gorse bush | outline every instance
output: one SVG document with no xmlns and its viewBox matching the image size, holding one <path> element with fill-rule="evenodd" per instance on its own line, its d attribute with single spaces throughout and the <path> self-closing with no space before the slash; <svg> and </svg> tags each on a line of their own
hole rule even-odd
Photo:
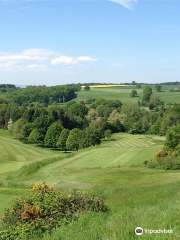
<svg viewBox="0 0 180 240">
<path fill-rule="evenodd" d="M 160 150 L 156 154 L 155 159 L 149 160 L 151 161 L 146 161 L 144 162 L 147 167 L 152 168 L 162 169 L 169 170 L 180 170 L 180 160 L 179 151 L 175 151 L 171 152 L 170 151 L 166 152 L 164 152 Z"/>
<path fill-rule="evenodd" d="M 49 186 L 45 183 L 42 184 L 36 183 L 34 187 L 30 189 L 28 194 L 24 197 L 18 198 L 10 208 L 6 209 L 1 220 L 0 235 L 0 240 L 31 239 L 35 236 L 41 237 L 45 232 L 50 232 L 54 229 L 64 224 L 68 223 L 74 219 L 77 219 L 79 215 L 86 211 L 106 211 L 107 207 L 103 199 L 97 196 L 87 193 L 88 192 L 83 193 L 77 190 L 68 191 L 62 190 L 54 190 L 53 187 Z"/>
</svg>

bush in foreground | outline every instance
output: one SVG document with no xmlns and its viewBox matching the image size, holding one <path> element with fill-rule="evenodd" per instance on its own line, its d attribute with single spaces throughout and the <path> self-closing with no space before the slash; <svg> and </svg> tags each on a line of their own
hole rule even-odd
<svg viewBox="0 0 180 240">
<path fill-rule="evenodd" d="M 83 193 L 77 190 L 70 191 L 60 190 L 53 190 L 53 187 L 49 186 L 45 183 L 41 184 L 37 183 L 29 192 L 25 197 L 18 198 L 13 205 L 8 209 L 6 209 L 1 220 L 0 233 L 0 239 L 3 240 L 28 239 L 26 238 L 32 239 L 33 236 L 42 236 L 46 232 L 50 232 L 54 229 L 61 226 L 63 224 L 68 223 L 73 219 L 77 219 L 79 215 L 86 211 L 92 211 L 96 212 L 101 211 L 106 211 L 107 207 L 105 204 L 104 200 L 97 196 L 87 193 L 88 192 Z"/>
</svg>

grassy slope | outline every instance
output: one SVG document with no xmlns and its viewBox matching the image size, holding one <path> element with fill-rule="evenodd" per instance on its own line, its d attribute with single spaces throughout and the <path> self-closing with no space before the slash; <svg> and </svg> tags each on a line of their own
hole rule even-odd
<svg viewBox="0 0 180 240">
<path fill-rule="evenodd" d="M 8 131 L 2 130 L 0 130 L 0 204 L 0 215 L 1 215 L 5 205 L 6 207 L 9 203 L 14 197 L 19 195 L 19 193 L 24 193 L 23 189 L 17 189 L 16 186 L 16 182 L 15 180 L 7 181 L 7 175 L 12 176 L 14 172 L 18 171 L 21 167 L 26 166 L 33 163 L 34 162 L 55 159 L 62 156 L 63 154 L 59 152 L 52 151 L 47 149 L 42 149 L 38 147 L 34 146 L 28 144 L 26 145 L 15 139 L 10 135 Z"/>
<path fill-rule="evenodd" d="M 145 168 L 143 164 L 144 161 L 152 158 L 157 150 L 162 149 L 164 137 L 140 135 L 132 135 L 120 133 L 114 134 L 111 141 L 104 141 L 101 146 L 94 147 L 70 154 L 64 154 L 59 152 L 38 148 L 31 145 L 24 145 L 19 142 L 8 135 L 6 131 L 0 131 L 0 148 L 1 146 L 0 169 L 6 168 L 6 173 L 1 174 L 0 202 L 1 202 L 0 212 L 1 214 L 4 206 L 8 206 L 10 201 L 16 196 L 23 194 L 35 182 L 40 182 L 45 181 L 49 184 L 53 184 L 57 187 L 72 188 L 81 188 L 101 194 L 105 197 L 110 209 L 109 213 L 103 214 L 84 214 L 78 221 L 63 227 L 53 235 L 45 237 L 46 240 L 54 239 L 71 239 L 75 240 L 94 239 L 123 240 L 138 239 L 134 233 L 134 229 L 139 226 L 150 229 L 173 229 L 175 234 L 145 234 L 140 237 L 143 239 L 177 239 L 180 234 L 179 223 L 179 218 L 180 194 L 179 190 L 180 174 L 178 171 L 169 171 L 153 170 Z M 36 158 L 41 157 L 41 161 L 45 161 L 49 156 L 61 159 L 60 160 L 40 168 L 33 172 L 29 175 L 23 176 L 23 172 L 19 177 L 12 180 L 6 180 L 8 167 L 3 161 L 3 157 L 5 153 L 11 157 L 6 158 L 6 164 L 13 161 L 11 159 L 12 143 L 13 145 L 14 156 L 17 160 L 17 168 L 36 160 Z M 19 155 L 28 160 L 23 162 Z M 9 171 L 13 170 L 10 165 Z M 66 158 L 62 159 L 62 155 Z M 8 142 L 11 144 L 4 144 Z"/>
<path fill-rule="evenodd" d="M 77 102 L 81 101 L 85 101 L 89 98 L 103 98 L 111 100 L 116 100 L 127 101 L 131 100 L 132 101 L 141 101 L 142 99 L 143 92 L 143 88 L 141 89 L 137 89 L 134 87 L 112 87 L 108 88 L 94 88 L 89 91 L 86 91 L 82 90 L 79 92 L 77 92 L 77 96 L 76 100 Z M 162 98 L 160 99 L 166 103 L 180 103 L 180 92 L 171 92 L 167 89 L 171 88 L 175 88 L 179 87 L 179 85 L 175 86 L 170 86 L 166 85 L 161 89 L 164 91 L 157 94 Z M 132 89 L 136 89 L 138 94 L 138 97 L 134 98 L 130 98 L 130 94 L 132 90 Z M 156 92 L 154 91 L 153 91 L 154 93 Z"/>
<path fill-rule="evenodd" d="M 41 149 L 37 147 L 30 145 L 21 143 L 21 142 L 15 139 L 6 131 L 0 130 L 0 174 L 16 170 L 23 166 L 33 162 L 34 161 L 40 161 L 44 159 L 55 157 L 58 157 L 60 153 L 58 154 L 55 152 L 50 151 L 46 149 Z"/>
</svg>

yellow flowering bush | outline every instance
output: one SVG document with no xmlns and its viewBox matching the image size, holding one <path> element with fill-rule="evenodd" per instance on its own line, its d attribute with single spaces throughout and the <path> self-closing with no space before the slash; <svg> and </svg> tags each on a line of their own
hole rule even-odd
<svg viewBox="0 0 180 240">
<path fill-rule="evenodd" d="M 28 191 L 32 192 L 36 192 L 47 193 L 53 191 L 53 187 L 51 186 L 49 186 L 45 183 L 40 184 L 42 183 L 34 183 L 36 184 L 32 187 L 33 188 Z"/>
<path fill-rule="evenodd" d="M 25 240 L 28 236 L 28 239 L 33 239 L 34 233 L 37 236 L 42 237 L 45 232 L 61 226 L 64 223 L 68 223 L 72 220 L 77 219 L 80 214 L 86 211 L 106 211 L 107 207 L 103 199 L 98 196 L 90 194 L 87 192 L 82 192 L 75 190 L 70 191 L 60 190 L 54 190 L 52 186 L 49 186 L 45 183 L 36 183 L 29 191 L 27 195 L 23 197 L 17 199 L 12 206 L 8 209 L 6 209 L 1 220 L 0 233 L 0 240 L 11 240 L 20 239 Z"/>
</svg>

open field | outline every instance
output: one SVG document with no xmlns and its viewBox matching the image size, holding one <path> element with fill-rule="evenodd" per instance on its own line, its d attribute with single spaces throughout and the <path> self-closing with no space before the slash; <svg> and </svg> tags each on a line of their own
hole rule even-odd
<svg viewBox="0 0 180 240">
<path fill-rule="evenodd" d="M 137 87 L 131 86 L 127 86 L 125 87 L 119 87 L 93 88 L 92 87 L 90 91 L 84 91 L 83 89 L 79 92 L 77 92 L 77 98 L 75 99 L 77 102 L 81 101 L 85 101 L 89 98 L 104 98 L 110 100 L 121 100 L 122 102 L 127 101 L 140 101 L 142 100 L 143 92 L 143 87 L 140 89 L 135 88 Z M 171 92 L 170 93 L 169 88 L 176 88 L 180 87 L 179 85 L 164 85 L 163 84 L 162 89 L 164 91 L 156 93 L 161 97 L 161 99 L 165 104 L 172 103 L 180 103 L 180 92 Z M 132 89 L 136 89 L 138 94 L 138 97 L 132 98 L 130 98 L 130 94 L 132 90 Z M 153 90 L 154 94 L 157 91 Z M 150 86 L 153 88 L 154 90 L 154 86 Z"/>
<path fill-rule="evenodd" d="M 89 85 L 90 88 L 103 88 L 116 87 L 126 87 L 130 86 L 130 87 L 134 85 L 129 85 L 121 84 L 123 85 L 116 84 L 110 85 L 112 84 L 104 84 L 106 85 L 100 84 L 102 85 Z M 84 88 L 86 86 L 81 86 L 81 88 Z"/>
<path fill-rule="evenodd" d="M 47 240 L 64 239 L 62 240 L 71 239 L 79 240 L 90 239 L 125 240 L 138 239 L 133 230 L 138 226 L 149 229 L 170 229 L 174 230 L 174 234 L 143 234 L 142 239 L 179 239 L 180 233 L 179 222 L 180 190 L 180 175 L 179 171 L 167 171 L 147 169 L 144 165 L 143 162 L 152 158 L 158 150 L 162 149 L 164 137 L 153 136 L 149 135 L 131 135 L 123 133 L 114 134 L 111 140 L 105 141 L 99 146 L 94 147 L 67 154 L 30 145 L 25 145 L 14 139 L 4 130 L 0 130 L 0 145 L 1 149 L 0 162 L 1 175 L 0 176 L 0 215 L 3 211 L 3 208 L 8 206 L 12 199 L 23 194 L 36 182 L 41 182 L 45 181 L 55 187 L 86 189 L 103 195 L 108 203 L 109 211 L 103 214 L 98 214 L 88 213 L 84 215 L 77 221 L 63 227 L 52 235 L 43 238 Z M 36 162 L 44 162 L 51 157 L 50 162 L 46 164 L 33 169 L 28 174 L 22 166 L 27 165 L 31 170 L 32 164 L 36 165 Z M 16 158 L 16 168 L 13 170 L 13 162 Z M 52 157 L 55 161 L 51 161 Z"/>
<path fill-rule="evenodd" d="M 137 89 L 138 95 L 139 97 L 134 98 L 130 98 L 130 94 L 132 90 L 132 87 L 131 89 L 121 88 L 123 87 L 119 88 L 110 87 L 108 88 L 94 88 L 89 91 L 84 91 L 83 89 L 79 92 L 77 92 L 77 98 L 74 100 L 78 102 L 81 101 L 85 101 L 90 98 L 103 98 L 109 100 L 118 100 L 125 101 L 134 100 L 132 101 L 142 100 L 142 89 L 138 90 Z M 134 87 L 133 89 L 135 89 Z"/>
</svg>

